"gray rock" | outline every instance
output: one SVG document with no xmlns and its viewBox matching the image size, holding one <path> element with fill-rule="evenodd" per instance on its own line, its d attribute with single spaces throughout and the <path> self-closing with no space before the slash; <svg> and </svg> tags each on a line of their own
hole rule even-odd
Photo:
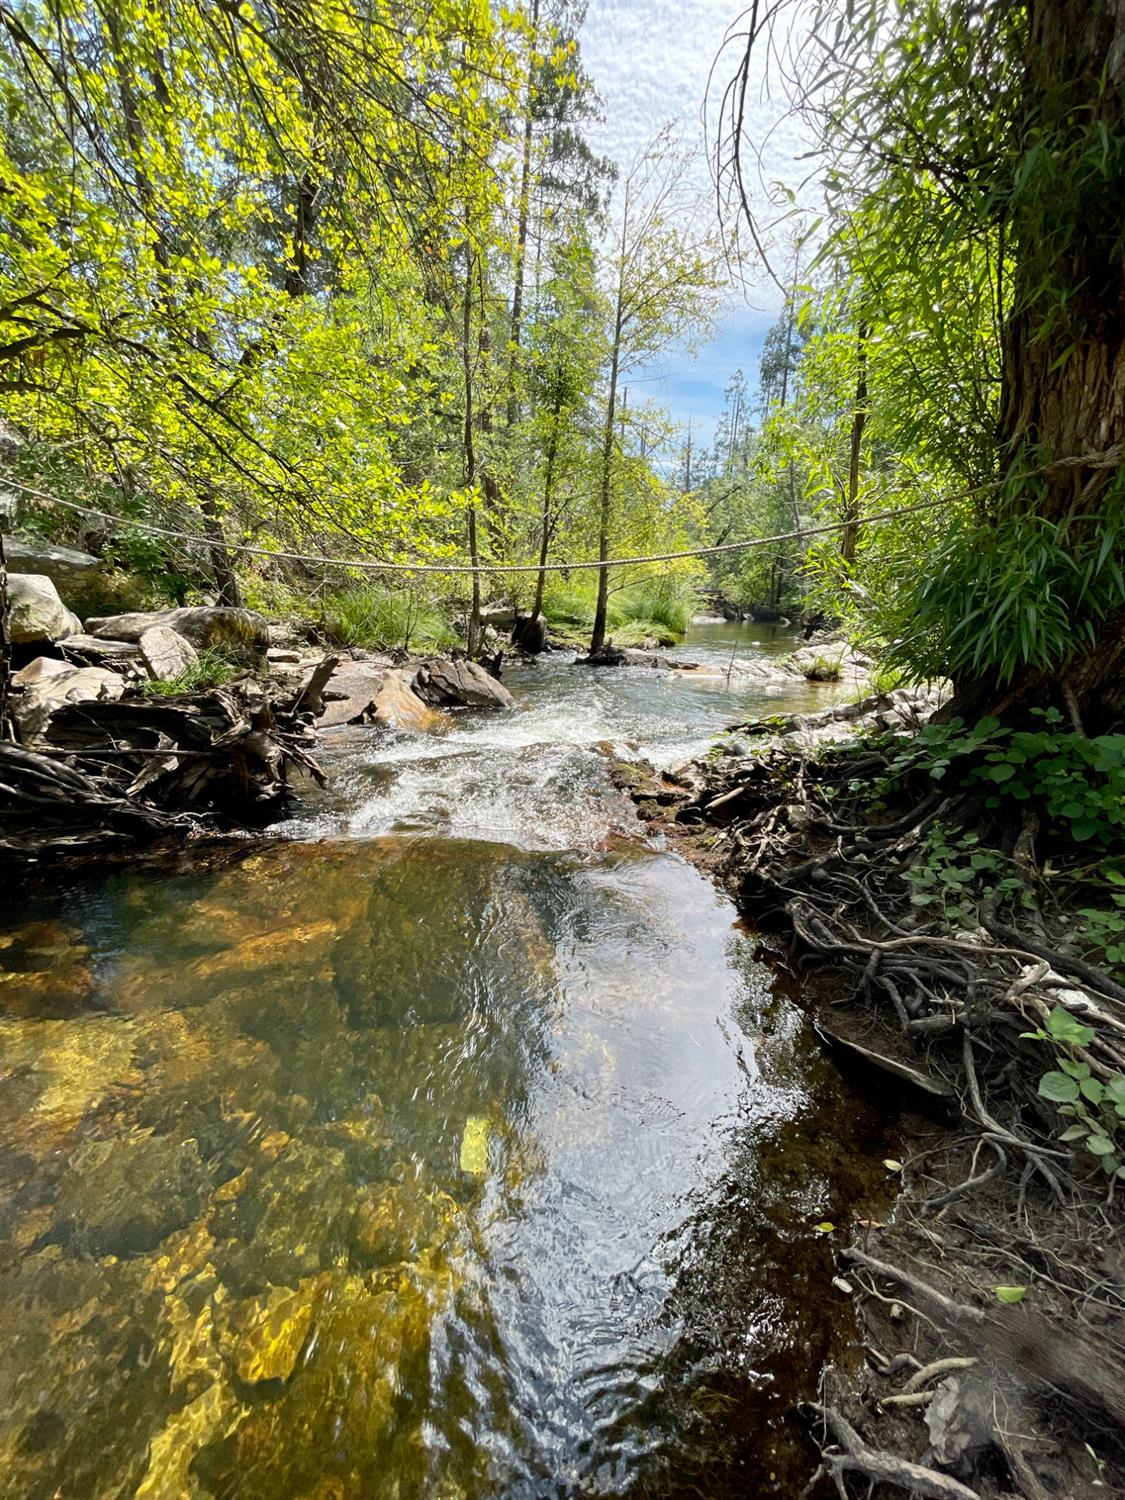
<svg viewBox="0 0 1125 1500">
<path fill-rule="evenodd" d="M 147 671 L 153 679 L 166 681 L 180 677 L 199 661 L 198 653 L 187 639 L 169 626 L 156 626 L 142 633 L 139 642 L 140 654 Z"/>
<path fill-rule="evenodd" d="M 81 622 L 63 603 L 53 581 L 44 574 L 8 573 L 9 631 L 12 644 L 20 644 L 59 640 L 81 630 Z"/>
<path fill-rule="evenodd" d="M 76 656 L 91 664 L 117 663 L 126 669 L 140 660 L 140 649 L 138 643 L 96 638 L 84 633 L 77 633 L 66 638 L 61 647 L 67 657 Z"/>
<path fill-rule="evenodd" d="M 102 565 L 99 559 L 85 552 L 57 545 L 35 538 L 4 537 L 4 548 L 9 567 L 16 571 L 30 573 L 48 577 L 62 590 L 81 586 L 100 570 Z"/>
<path fill-rule="evenodd" d="M 324 692 L 325 712 L 318 720 L 319 728 L 331 728 L 361 720 L 367 715 L 380 691 L 386 674 L 384 670 L 360 663 L 344 662 L 336 668 Z"/>
<path fill-rule="evenodd" d="M 925 1419 L 931 1442 L 932 1461 L 962 1478 L 971 1479 L 994 1439 L 994 1425 L 990 1384 L 978 1378 L 953 1376 L 945 1379 L 937 1387 L 927 1410 Z"/>
<path fill-rule="evenodd" d="M 508 708 L 514 706 L 514 701 L 507 688 L 477 663 L 465 659 L 431 658 L 420 665 L 413 682 L 414 692 L 427 703 L 437 706 L 457 705 L 479 707 Z"/>
<path fill-rule="evenodd" d="M 86 632 L 95 638 L 138 643 L 146 632 L 157 627 L 166 627 L 175 631 L 198 650 L 218 646 L 233 646 L 264 652 L 270 644 L 269 624 L 265 617 L 253 610 L 214 606 L 171 608 L 163 611 L 129 613 L 113 616 L 92 618 L 86 622 Z"/>
<path fill-rule="evenodd" d="M 44 734 L 54 713 L 66 704 L 121 699 L 126 684 L 120 673 L 94 666 L 79 668 L 70 663 L 46 657 L 39 657 L 12 677 L 12 683 L 18 690 L 12 697 L 11 710 L 20 740 L 25 744 L 33 744 Z"/>
</svg>

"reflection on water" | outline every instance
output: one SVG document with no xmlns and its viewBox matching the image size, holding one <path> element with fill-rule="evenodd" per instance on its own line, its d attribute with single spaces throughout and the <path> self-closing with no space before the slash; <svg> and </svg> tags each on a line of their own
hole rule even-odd
<svg viewBox="0 0 1125 1500">
<path fill-rule="evenodd" d="M 307 813 L 337 835 L 319 844 L 288 840 L 192 873 L 121 875 L 37 900 L 0 934 L 0 1283 L 3 1494 L 24 1497 L 253 1500 L 794 1494 L 808 1459 L 785 1413 L 846 1336 L 819 1221 L 843 1222 L 871 1197 L 865 1163 L 884 1154 L 881 1123 L 819 1062 L 797 1010 L 775 995 L 728 903 L 675 857 L 634 844 L 599 853 L 608 825 L 628 826 L 581 734 L 552 748 L 523 792 L 504 803 L 495 771 L 505 743 L 538 746 L 557 691 L 549 675 L 525 689 L 530 704 L 505 722 L 459 728 L 458 772 L 426 742 L 343 735 L 339 766 L 365 791 Z M 361 839 L 355 823 L 422 765 L 434 807 L 455 787 L 469 822 L 528 809 L 538 824 L 525 839 L 450 837 L 453 814 L 412 830 Z M 655 673 L 647 685 L 656 740 L 675 716 L 689 730 L 679 685 Z M 645 716 L 633 705 L 619 711 L 640 738 Z M 631 693 L 590 674 L 585 691 Z"/>
</svg>

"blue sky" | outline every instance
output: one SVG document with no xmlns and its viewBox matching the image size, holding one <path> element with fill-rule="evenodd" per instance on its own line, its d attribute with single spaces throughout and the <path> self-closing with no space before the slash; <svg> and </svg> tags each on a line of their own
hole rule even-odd
<svg viewBox="0 0 1125 1500">
<path fill-rule="evenodd" d="M 715 200 L 700 121 L 710 71 L 730 29 L 737 30 L 741 0 L 590 0 L 582 40 L 585 63 L 605 104 L 606 120 L 594 138 L 598 149 L 623 164 L 634 159 L 670 119 L 679 125 L 686 143 L 699 139 L 698 191 L 708 210 Z M 715 336 L 693 355 L 685 348 L 670 351 L 657 366 L 633 378 L 635 390 L 661 402 L 682 426 L 692 420 L 695 443 L 709 444 L 730 376 L 741 367 L 753 386 L 763 339 L 780 311 L 779 293 L 764 274 L 752 277 L 747 296 L 732 295 L 717 319 Z M 799 175 L 795 159 L 801 145 L 794 125 L 770 132 L 781 112 L 778 101 L 755 89 L 752 94 L 748 129 L 757 140 L 767 141 L 765 179 L 795 182 Z M 740 54 L 735 43 L 720 61 L 712 87 L 711 110 Z"/>
</svg>

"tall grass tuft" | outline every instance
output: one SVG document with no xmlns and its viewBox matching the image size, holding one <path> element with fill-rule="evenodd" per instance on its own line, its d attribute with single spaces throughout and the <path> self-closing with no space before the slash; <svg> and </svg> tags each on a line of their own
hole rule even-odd
<svg viewBox="0 0 1125 1500">
<path fill-rule="evenodd" d="M 368 586 L 338 591 L 325 597 L 323 627 L 326 635 L 335 644 L 370 649 L 411 649 L 430 651 L 448 649 L 459 640 L 448 618 L 437 605 L 409 591 Z"/>
</svg>

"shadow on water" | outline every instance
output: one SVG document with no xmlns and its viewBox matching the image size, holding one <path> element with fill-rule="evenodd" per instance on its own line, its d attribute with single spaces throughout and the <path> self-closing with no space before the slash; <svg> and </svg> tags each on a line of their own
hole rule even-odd
<svg viewBox="0 0 1125 1500">
<path fill-rule="evenodd" d="M 827 1358 L 845 1358 L 851 1332 L 821 1225 L 878 1208 L 888 1124 L 821 1061 L 801 1013 L 776 990 L 728 902 L 677 858 L 643 845 L 599 768 L 590 740 L 623 731 L 666 745 L 695 733 L 699 705 L 663 676 L 590 682 L 583 720 L 552 669 L 523 685 L 523 707 L 506 720 L 462 720 L 442 742 L 343 735 L 338 766 L 351 791 L 307 808 L 321 842 L 277 841 L 215 868 L 123 874 L 34 899 L 0 933 L 0 1308 L 3 1492 L 15 1496 L 350 1500 L 350 1496 L 553 1497 L 796 1494 L 810 1457 L 787 1413 Z M 493 817 L 508 839 L 464 836 Z"/>
</svg>

